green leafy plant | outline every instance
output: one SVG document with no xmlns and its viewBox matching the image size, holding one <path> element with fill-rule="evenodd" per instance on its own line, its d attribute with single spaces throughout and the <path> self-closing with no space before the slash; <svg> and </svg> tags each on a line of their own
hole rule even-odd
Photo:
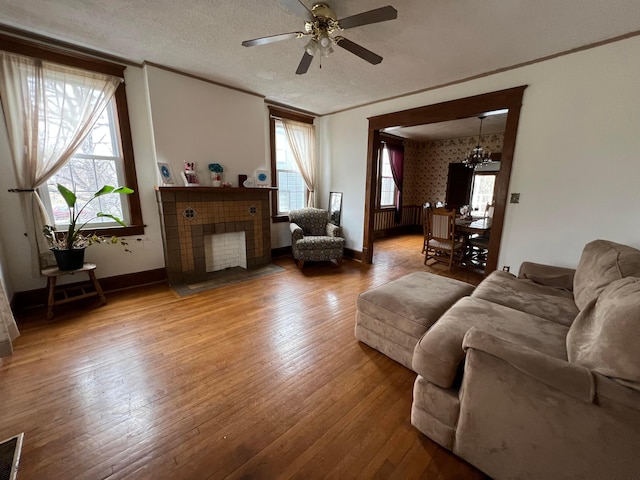
<svg viewBox="0 0 640 480">
<path fill-rule="evenodd" d="M 54 226 L 45 225 L 43 233 L 51 248 L 56 249 L 73 249 L 82 248 L 97 243 L 103 243 L 120 244 L 124 246 L 126 251 L 128 251 L 126 240 L 115 236 L 108 238 L 103 237 L 96 234 L 83 234 L 82 229 L 92 220 L 99 217 L 106 217 L 110 218 L 123 226 L 127 226 L 121 219 L 109 213 L 99 212 L 82 223 L 80 223 L 80 217 L 90 203 L 97 198 L 105 195 L 114 194 L 132 194 L 133 190 L 125 186 L 116 187 L 105 185 L 99 190 L 86 202 L 80 207 L 77 206 L 77 198 L 75 193 L 59 183 L 57 187 L 69 209 L 69 225 L 66 232 L 58 232 Z"/>
<path fill-rule="evenodd" d="M 222 173 L 223 171 L 223 166 L 218 163 L 212 163 L 208 165 L 208 169 L 212 172 L 218 173 Z"/>
</svg>

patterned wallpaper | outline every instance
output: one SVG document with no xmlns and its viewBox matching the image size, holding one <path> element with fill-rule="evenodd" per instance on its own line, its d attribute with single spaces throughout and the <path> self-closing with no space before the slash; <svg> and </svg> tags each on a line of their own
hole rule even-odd
<svg viewBox="0 0 640 480">
<path fill-rule="evenodd" d="M 460 162 L 477 143 L 478 136 L 427 142 L 417 142 L 408 140 L 404 141 L 405 151 L 403 205 L 421 205 L 427 201 L 434 203 L 438 201 L 445 201 L 449 163 Z M 500 134 L 482 135 L 481 144 L 484 149 L 493 152 L 501 152 L 504 136 L 501 132 Z"/>
</svg>

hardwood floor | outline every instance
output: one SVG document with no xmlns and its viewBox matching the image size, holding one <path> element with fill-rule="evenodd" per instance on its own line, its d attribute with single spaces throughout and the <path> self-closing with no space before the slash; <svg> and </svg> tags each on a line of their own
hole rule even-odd
<svg viewBox="0 0 640 480">
<path fill-rule="evenodd" d="M 300 272 L 290 257 L 275 259 L 285 272 L 180 298 L 165 284 L 107 293 L 108 304 L 101 307 L 94 300 L 57 307 L 54 320 L 45 320 L 45 309 L 38 309 L 19 319 L 22 335 L 15 343 L 15 353 L 0 368 L 0 438 L 26 432 L 18 479 L 199 479 L 216 478 L 250 479 L 301 478 L 479 479 L 485 476 L 414 429 L 409 423 L 414 373 L 357 341 L 353 334 L 356 294 L 416 270 L 435 271 L 422 265 L 422 235 L 384 239 L 375 244 L 374 266 L 346 260 L 341 267 L 331 264 L 309 264 Z M 481 278 L 476 274 L 454 270 L 451 275 L 476 284 Z M 446 274 L 446 265 L 437 265 L 436 272 Z"/>
</svg>

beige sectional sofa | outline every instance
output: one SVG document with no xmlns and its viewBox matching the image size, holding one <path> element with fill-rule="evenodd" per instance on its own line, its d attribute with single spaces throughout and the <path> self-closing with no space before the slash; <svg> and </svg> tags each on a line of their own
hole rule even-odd
<svg viewBox="0 0 640 480">
<path fill-rule="evenodd" d="M 434 440 L 496 479 L 509 478 L 640 479 L 640 277 L 640 250 L 603 240 L 597 240 L 586 245 L 576 270 L 524 262 L 517 277 L 504 272 L 492 272 L 470 295 L 459 300 L 432 325 L 416 344 L 411 366 L 418 375 L 415 383 L 411 419 L 413 425 Z"/>
</svg>

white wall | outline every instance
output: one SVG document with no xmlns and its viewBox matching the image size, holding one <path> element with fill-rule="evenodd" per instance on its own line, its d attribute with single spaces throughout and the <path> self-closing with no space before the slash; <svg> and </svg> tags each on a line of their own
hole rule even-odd
<svg viewBox="0 0 640 480">
<path fill-rule="evenodd" d="M 265 147 L 265 108 L 263 98 L 149 66 L 145 66 L 151 102 L 151 113 L 157 160 L 170 163 L 177 181 L 186 161 L 196 162 L 201 185 L 211 185 L 207 167 L 209 163 L 219 162 L 224 168 L 225 181 L 229 181 L 238 187 L 238 173 L 253 176 L 254 169 L 266 166 Z"/>
<path fill-rule="evenodd" d="M 331 162 L 330 190 L 344 191 L 342 223 L 347 237 L 347 248 L 362 250 L 363 231 L 368 117 L 527 84 L 524 96 L 510 186 L 510 192 L 521 192 L 520 203 L 507 206 L 499 265 L 512 265 L 512 272 L 524 259 L 566 266 L 575 266 L 585 243 L 600 237 L 639 247 L 638 223 L 640 172 L 640 38 L 636 37 L 472 81 L 339 113 L 323 119 L 327 132 L 323 138 L 322 161 Z"/>
</svg>

